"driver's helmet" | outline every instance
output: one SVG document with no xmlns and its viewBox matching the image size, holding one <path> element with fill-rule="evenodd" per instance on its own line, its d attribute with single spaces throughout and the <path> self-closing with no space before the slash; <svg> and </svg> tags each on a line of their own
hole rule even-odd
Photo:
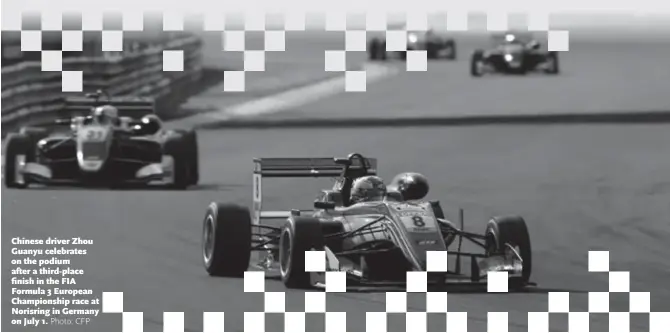
<svg viewBox="0 0 670 333">
<path fill-rule="evenodd" d="M 93 112 L 93 116 L 96 122 L 100 124 L 113 124 L 117 122 L 119 116 L 118 114 L 118 110 L 116 107 L 109 105 L 100 106 L 95 108 Z"/>
<path fill-rule="evenodd" d="M 528 48 L 532 49 L 541 47 L 540 46 L 540 43 L 536 40 L 531 40 L 526 44 Z"/>
<path fill-rule="evenodd" d="M 352 186 L 350 199 L 350 203 L 352 204 L 371 201 L 379 201 L 383 200 L 387 193 L 387 189 L 385 183 L 380 177 L 374 176 L 364 176 L 356 179 Z"/>
<path fill-rule="evenodd" d="M 393 179 L 389 187 L 396 191 L 400 192 L 404 200 L 419 200 L 423 198 L 428 194 L 429 190 L 428 180 L 424 175 L 413 172 L 406 172 L 398 175 Z"/>
<path fill-rule="evenodd" d="M 516 35 L 512 33 L 507 33 L 506 35 L 505 33 L 504 39 L 506 43 L 517 43 L 518 41 L 518 39 Z"/>
</svg>

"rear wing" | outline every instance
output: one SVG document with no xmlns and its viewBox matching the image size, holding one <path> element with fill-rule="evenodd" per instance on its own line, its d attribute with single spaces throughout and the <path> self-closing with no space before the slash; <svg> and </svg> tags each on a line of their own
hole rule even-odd
<svg viewBox="0 0 670 333">
<path fill-rule="evenodd" d="M 153 98 L 145 97 L 114 97 L 97 99 L 77 96 L 79 97 L 68 97 L 64 99 L 64 112 L 73 116 L 82 116 L 89 115 L 92 108 L 101 105 L 111 105 L 117 108 L 121 117 L 129 117 L 138 119 L 146 115 L 155 113 L 155 101 Z"/>
<path fill-rule="evenodd" d="M 253 196 L 254 224 L 260 224 L 260 219 L 278 219 L 290 217 L 291 211 L 262 211 L 262 184 L 263 178 L 320 178 L 337 177 L 341 176 L 344 169 L 344 165 L 336 163 L 336 159 L 332 157 L 324 157 L 320 158 L 258 158 L 254 159 L 253 190 Z M 369 166 L 367 173 L 369 175 L 377 175 L 377 160 L 373 158 L 368 158 Z M 354 159 L 352 164 L 348 170 L 361 170 L 363 167 L 359 159 Z"/>
</svg>

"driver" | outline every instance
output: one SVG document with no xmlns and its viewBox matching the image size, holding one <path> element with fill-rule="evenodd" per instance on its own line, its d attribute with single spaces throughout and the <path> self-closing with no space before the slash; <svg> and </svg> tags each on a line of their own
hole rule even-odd
<svg viewBox="0 0 670 333">
<path fill-rule="evenodd" d="M 118 110 L 116 107 L 109 105 L 103 105 L 105 106 L 96 107 L 93 111 L 93 117 L 96 122 L 103 125 L 112 124 L 115 126 L 119 126 L 119 119 Z"/>
<path fill-rule="evenodd" d="M 385 183 L 380 177 L 374 176 L 365 176 L 356 179 L 352 186 L 350 199 L 350 203 L 353 204 L 372 201 L 382 201 L 387 193 L 387 189 Z"/>
</svg>

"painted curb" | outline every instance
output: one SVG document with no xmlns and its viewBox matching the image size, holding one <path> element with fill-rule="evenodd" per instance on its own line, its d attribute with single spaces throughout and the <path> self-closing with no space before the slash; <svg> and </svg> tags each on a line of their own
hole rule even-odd
<svg viewBox="0 0 670 333">
<path fill-rule="evenodd" d="M 249 119 L 235 119 L 215 121 L 197 126 L 196 128 L 211 129 L 226 128 L 230 129 L 265 128 L 295 128 L 318 127 L 322 128 L 371 127 L 429 127 L 452 126 L 510 125 L 542 125 L 565 124 L 665 124 L 670 123 L 670 111 L 645 111 L 643 112 L 617 112 L 582 114 L 567 113 L 559 114 L 511 115 L 464 116 L 442 117 L 414 117 L 380 118 L 312 119 L 307 118 L 297 119 L 288 119 L 266 120 L 253 118 Z"/>
</svg>

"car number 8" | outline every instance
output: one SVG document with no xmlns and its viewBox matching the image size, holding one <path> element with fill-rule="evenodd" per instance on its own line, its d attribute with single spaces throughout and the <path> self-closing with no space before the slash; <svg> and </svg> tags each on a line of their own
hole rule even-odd
<svg viewBox="0 0 670 333">
<path fill-rule="evenodd" d="M 421 216 L 417 215 L 416 215 L 412 217 L 412 220 L 414 224 L 414 226 L 419 227 L 425 227 L 426 224 Z"/>
</svg>

